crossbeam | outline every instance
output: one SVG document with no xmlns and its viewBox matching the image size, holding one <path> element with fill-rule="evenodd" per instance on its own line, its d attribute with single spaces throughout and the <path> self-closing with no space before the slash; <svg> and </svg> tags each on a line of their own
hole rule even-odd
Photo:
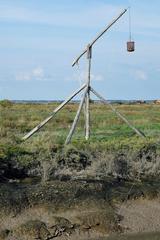
<svg viewBox="0 0 160 240">
<path fill-rule="evenodd" d="M 105 29 L 97 35 L 97 37 L 92 41 L 91 42 L 91 43 L 89 44 L 91 48 L 99 39 L 100 38 L 104 35 L 104 33 L 108 31 L 121 17 L 125 14 L 128 9 L 124 9 L 112 22 L 107 25 L 107 27 L 105 27 Z M 82 56 L 86 53 L 87 53 L 87 48 L 85 48 L 79 56 L 73 61 L 72 66 L 72 67 L 75 66 L 76 63 L 78 63 Z"/>
</svg>

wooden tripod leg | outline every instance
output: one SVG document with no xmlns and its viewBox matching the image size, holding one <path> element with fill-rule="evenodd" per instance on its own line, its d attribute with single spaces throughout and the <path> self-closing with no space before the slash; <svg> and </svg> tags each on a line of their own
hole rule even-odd
<svg viewBox="0 0 160 240">
<path fill-rule="evenodd" d="M 62 103 L 55 109 L 51 115 L 38 125 L 32 130 L 21 139 L 23 140 L 27 140 L 29 138 L 40 129 L 50 121 L 56 114 L 57 113 L 71 100 L 79 93 L 85 88 L 86 88 L 86 84 L 85 83 L 82 87 L 75 92 L 66 100 Z"/>
<path fill-rule="evenodd" d="M 86 129 L 85 139 L 88 140 L 90 136 L 90 89 L 88 89 L 86 96 L 86 120 L 85 118 L 86 122 L 86 128 L 85 131 Z"/>
<path fill-rule="evenodd" d="M 69 144 L 70 143 L 75 130 L 80 116 L 81 111 L 83 107 L 85 100 L 88 89 L 89 88 L 86 88 L 84 94 L 80 103 L 79 106 L 78 110 L 73 123 L 69 133 L 65 142 L 65 144 Z"/>
<path fill-rule="evenodd" d="M 141 137 L 145 138 L 146 137 L 145 134 L 132 125 L 125 117 L 112 106 L 112 104 L 111 104 L 98 93 L 92 88 L 91 89 L 92 93 L 97 97 L 105 104 L 109 105 L 113 112 L 115 112 L 115 114 L 123 120 L 133 131 Z"/>
</svg>

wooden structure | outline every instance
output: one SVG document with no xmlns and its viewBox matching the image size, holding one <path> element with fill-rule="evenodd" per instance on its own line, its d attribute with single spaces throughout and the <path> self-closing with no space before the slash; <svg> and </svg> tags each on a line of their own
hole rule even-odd
<svg viewBox="0 0 160 240">
<path fill-rule="evenodd" d="M 105 33 L 126 13 L 127 9 L 124 9 L 118 16 L 90 43 L 87 46 L 82 53 L 78 56 L 74 62 L 73 61 L 72 67 L 76 65 L 79 61 L 83 55 L 87 54 L 88 68 L 87 79 L 85 84 L 79 89 L 75 92 L 66 100 L 55 109 L 51 115 L 32 130 L 22 138 L 25 140 L 29 138 L 52 119 L 62 108 L 78 94 L 82 91 L 83 91 L 83 95 L 79 105 L 79 107 L 67 138 L 65 144 L 69 144 L 70 143 L 75 130 L 83 107 L 84 105 L 85 113 L 85 139 L 88 140 L 90 136 L 90 92 L 91 92 L 99 98 L 104 104 L 108 104 L 118 117 L 122 119 L 135 133 L 142 137 L 146 137 L 145 136 L 141 131 L 136 128 L 120 113 L 106 100 L 98 93 L 91 87 L 91 70 L 92 50 L 94 45 L 103 35 Z"/>
</svg>

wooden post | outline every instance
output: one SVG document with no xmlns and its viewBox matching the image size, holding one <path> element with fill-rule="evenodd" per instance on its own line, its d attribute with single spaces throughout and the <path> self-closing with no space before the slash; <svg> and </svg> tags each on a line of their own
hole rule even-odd
<svg viewBox="0 0 160 240">
<path fill-rule="evenodd" d="M 38 125 L 32 130 L 21 139 L 23 140 L 27 140 L 29 138 L 40 129 L 52 119 L 56 114 L 57 113 L 71 100 L 86 87 L 86 85 L 85 83 L 82 87 L 75 92 L 66 100 L 62 103 L 55 109 L 51 115 Z"/>
<path fill-rule="evenodd" d="M 86 114 L 85 123 L 86 121 L 85 130 L 85 139 L 88 140 L 90 136 L 90 89 L 91 73 L 91 64 L 92 52 L 92 48 L 89 44 L 87 47 L 87 54 L 88 64 L 88 68 L 87 83 L 86 82 L 87 86 L 86 102 Z"/>
<path fill-rule="evenodd" d="M 73 123 L 69 133 L 65 142 L 65 144 L 69 144 L 71 141 L 71 140 L 76 128 L 80 115 L 82 109 L 85 101 L 86 95 L 88 90 L 86 86 L 86 88 L 84 94 L 79 105 L 79 107 Z"/>
<path fill-rule="evenodd" d="M 112 106 L 112 104 L 111 104 L 98 93 L 92 88 L 90 90 L 92 91 L 94 95 L 95 95 L 105 104 L 109 105 L 113 112 L 115 112 L 115 114 L 119 117 L 137 134 L 141 137 L 145 137 L 144 138 L 146 137 L 145 134 L 132 125 L 125 117 Z"/>
</svg>

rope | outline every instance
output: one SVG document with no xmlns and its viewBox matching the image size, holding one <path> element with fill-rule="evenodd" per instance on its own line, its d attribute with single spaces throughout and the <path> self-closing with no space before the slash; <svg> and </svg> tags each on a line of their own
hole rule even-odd
<svg viewBox="0 0 160 240">
<path fill-rule="evenodd" d="M 129 36 L 130 42 L 132 38 L 131 27 L 131 7 L 129 7 Z"/>
</svg>

